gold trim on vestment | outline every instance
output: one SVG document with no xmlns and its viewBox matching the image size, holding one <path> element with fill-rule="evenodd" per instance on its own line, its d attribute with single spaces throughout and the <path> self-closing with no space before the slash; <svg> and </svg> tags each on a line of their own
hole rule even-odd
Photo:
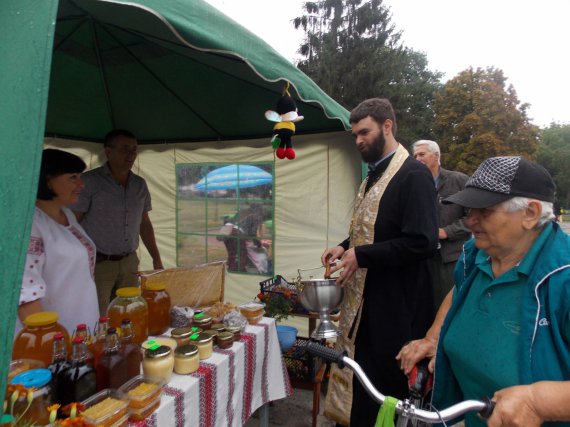
<svg viewBox="0 0 570 427">
<path fill-rule="evenodd" d="M 349 233 L 350 241 L 350 247 L 372 244 L 374 240 L 374 232 L 380 201 L 389 183 L 402 166 L 409 154 L 405 148 L 399 144 L 389 166 L 375 184 L 365 193 L 368 177 L 362 182 L 357 196 Z M 354 343 L 359 324 L 362 309 L 364 286 L 367 272 L 366 268 L 359 268 L 346 283 L 343 301 L 340 308 L 341 314 L 339 328 L 342 336 L 337 337 L 335 349 L 340 352 L 346 351 L 349 358 L 354 358 Z M 324 415 L 343 425 L 349 424 L 352 401 L 352 371 L 347 368 L 340 370 L 337 365 L 332 365 L 330 379 L 325 404 Z M 352 337 L 347 336 L 351 330 L 354 331 Z"/>
</svg>

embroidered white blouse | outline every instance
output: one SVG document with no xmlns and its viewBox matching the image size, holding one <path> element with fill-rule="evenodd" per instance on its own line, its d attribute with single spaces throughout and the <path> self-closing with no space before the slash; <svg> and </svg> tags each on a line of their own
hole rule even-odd
<svg viewBox="0 0 570 427">
<path fill-rule="evenodd" d="M 70 335 L 79 323 L 86 323 L 92 331 L 99 316 L 97 294 L 93 275 L 96 253 L 95 245 L 78 223 L 73 213 L 68 208 L 62 208 L 70 224 L 66 226 L 57 223 L 36 206 L 34 216 L 19 302 L 19 305 L 40 299 L 44 311 L 56 311 L 59 316 L 58 322 L 66 328 Z M 16 334 L 23 326 L 18 318 L 16 326 Z"/>
</svg>

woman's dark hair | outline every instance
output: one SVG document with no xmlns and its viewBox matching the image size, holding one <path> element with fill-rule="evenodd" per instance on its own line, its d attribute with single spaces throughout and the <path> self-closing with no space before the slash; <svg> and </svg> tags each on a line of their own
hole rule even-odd
<svg viewBox="0 0 570 427">
<path fill-rule="evenodd" d="M 48 180 L 63 174 L 72 173 L 82 173 L 86 168 L 86 164 L 80 157 L 65 151 L 54 149 L 47 149 L 43 151 L 40 171 L 37 195 L 37 198 L 41 200 L 51 200 L 57 196 L 47 185 Z"/>
</svg>

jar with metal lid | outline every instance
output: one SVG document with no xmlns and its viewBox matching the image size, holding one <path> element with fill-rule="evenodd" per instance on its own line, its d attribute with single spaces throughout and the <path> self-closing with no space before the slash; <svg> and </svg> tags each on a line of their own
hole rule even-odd
<svg viewBox="0 0 570 427">
<path fill-rule="evenodd" d="M 145 285 L 142 295 L 148 306 L 148 330 L 149 335 L 160 335 L 167 331 L 170 325 L 170 316 L 171 300 L 164 283 L 150 283 Z"/>
<path fill-rule="evenodd" d="M 234 340 L 234 336 L 231 332 L 223 331 L 225 332 L 220 332 L 217 336 L 217 344 L 219 348 L 224 349 L 228 349 L 232 347 Z"/>
<path fill-rule="evenodd" d="M 193 329 L 192 327 L 180 327 L 182 328 L 178 328 L 172 329 L 171 333 L 171 337 L 176 340 L 177 344 L 177 346 L 181 346 L 188 345 L 190 340 L 190 336 L 194 333 L 196 333 Z"/>
<path fill-rule="evenodd" d="M 194 314 L 193 319 L 193 325 L 199 327 L 203 330 L 211 329 L 212 323 L 212 317 L 208 315 L 203 312 L 198 313 Z"/>
<path fill-rule="evenodd" d="M 231 332 L 233 335 L 233 340 L 235 341 L 239 341 L 241 337 L 241 327 L 237 326 L 226 326 L 226 332 Z"/>
<path fill-rule="evenodd" d="M 211 327 L 212 330 L 216 330 L 217 332 L 221 332 L 225 331 L 225 325 L 222 323 L 213 323 Z"/>
<path fill-rule="evenodd" d="M 126 287 L 117 289 L 116 296 L 111 302 L 108 308 L 107 315 L 109 319 L 109 326 L 119 329 L 123 319 L 129 319 L 131 323 L 134 332 L 133 343 L 140 345 L 148 339 L 148 306 L 146 301 L 141 295 L 141 289 L 137 287 Z"/>
<path fill-rule="evenodd" d="M 49 424 L 49 413 L 46 408 L 55 401 L 50 384 L 52 379 L 52 375 L 50 369 L 32 369 L 17 375 L 12 379 L 11 384 L 20 384 L 26 388 L 30 392 L 33 388 L 33 399 L 28 408 L 27 394 L 21 394 L 14 403 L 12 414 L 17 419 L 22 416 L 21 421 L 37 425 L 44 425 Z M 12 396 L 6 396 L 8 400 Z"/>
<path fill-rule="evenodd" d="M 46 367 L 51 363 L 53 338 L 58 333 L 63 333 L 66 346 L 67 354 L 71 353 L 70 341 L 68 332 L 65 327 L 58 323 L 58 314 L 55 312 L 39 312 L 28 315 L 23 321 L 24 327 L 16 336 L 13 346 L 12 359 L 32 359 L 42 361 Z"/>
<path fill-rule="evenodd" d="M 209 329 L 203 332 L 209 335 L 212 336 L 213 345 L 217 343 L 217 339 L 218 331 L 211 329 Z"/>
<path fill-rule="evenodd" d="M 142 365 L 144 374 L 154 377 L 162 379 L 166 382 L 169 382 L 174 368 L 174 357 L 171 348 L 167 346 L 160 346 L 156 345 L 145 350 Z"/>
<path fill-rule="evenodd" d="M 190 339 L 190 343 L 195 345 L 198 347 L 200 360 L 204 360 L 212 356 L 213 350 L 213 338 L 211 335 L 204 333 L 199 334 L 195 334 L 191 335 Z"/>
<path fill-rule="evenodd" d="M 188 344 L 176 348 L 174 358 L 175 359 L 174 370 L 177 374 L 185 375 L 186 374 L 190 374 L 198 370 L 199 366 L 199 350 L 196 345 Z"/>
</svg>

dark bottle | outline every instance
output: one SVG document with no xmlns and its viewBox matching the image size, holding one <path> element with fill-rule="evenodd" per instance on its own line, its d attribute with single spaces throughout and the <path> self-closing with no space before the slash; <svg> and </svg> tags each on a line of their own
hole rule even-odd
<svg viewBox="0 0 570 427">
<path fill-rule="evenodd" d="M 52 374 L 52 393 L 56 402 L 61 401 L 58 390 L 64 373 L 72 365 L 67 359 L 67 347 L 65 337 L 63 333 L 55 333 L 53 340 L 53 345 L 52 362 L 48 367 Z"/>
<path fill-rule="evenodd" d="M 83 342 L 87 345 L 86 362 L 91 365 L 95 367 L 94 356 L 90 350 L 90 346 L 92 343 L 92 336 L 87 325 L 82 323 L 77 325 L 75 330 L 74 330 L 72 338 L 79 337 L 83 337 Z"/>
<path fill-rule="evenodd" d="M 127 380 L 128 380 L 140 374 L 141 366 L 141 354 L 140 347 L 132 342 L 134 335 L 131 323 L 129 319 L 123 319 L 121 323 L 121 351 L 126 361 L 127 367 Z"/>
<path fill-rule="evenodd" d="M 127 381 L 127 367 L 126 360 L 121 351 L 119 339 L 117 332 L 115 328 L 109 328 L 107 331 L 104 354 L 100 359 L 99 363 L 96 367 L 97 377 L 97 390 L 99 391 L 108 388 L 117 389 Z"/>
<path fill-rule="evenodd" d="M 86 358 L 87 348 L 82 337 L 77 337 L 73 339 L 72 356 L 70 367 L 61 374 L 61 381 L 58 386 L 59 403 L 63 406 L 72 402 L 80 402 L 93 395 L 96 391 L 96 378 L 95 369 L 90 364 L 86 363 Z"/>
<path fill-rule="evenodd" d="M 89 348 L 93 356 L 94 361 L 93 366 L 97 366 L 101 357 L 104 353 L 105 343 L 107 330 L 109 326 L 108 323 L 108 317 L 104 316 L 100 316 L 95 329 L 95 334 L 93 342 Z"/>
</svg>

